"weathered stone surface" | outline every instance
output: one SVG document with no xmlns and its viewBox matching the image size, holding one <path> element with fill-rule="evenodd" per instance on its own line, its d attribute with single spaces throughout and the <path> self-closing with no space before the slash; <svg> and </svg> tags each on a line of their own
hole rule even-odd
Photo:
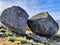
<svg viewBox="0 0 60 45">
<path fill-rule="evenodd" d="M 57 32 L 59 27 L 57 23 L 55 21 L 48 13 L 49 12 L 43 12 L 34 16 L 30 19 L 28 21 L 28 25 L 31 30 L 35 33 L 39 35 L 48 36 L 54 36 Z"/>
<path fill-rule="evenodd" d="M 37 35 L 29 35 L 25 37 L 28 39 L 32 39 L 37 42 L 48 43 L 52 41 L 49 39 L 49 38 Z"/>
<path fill-rule="evenodd" d="M 27 23 L 28 15 L 25 10 L 18 6 L 12 6 L 12 7 L 5 9 L 2 13 L 1 17 L 1 21 L 9 30 L 20 34 L 23 35 L 25 34 Z"/>
</svg>

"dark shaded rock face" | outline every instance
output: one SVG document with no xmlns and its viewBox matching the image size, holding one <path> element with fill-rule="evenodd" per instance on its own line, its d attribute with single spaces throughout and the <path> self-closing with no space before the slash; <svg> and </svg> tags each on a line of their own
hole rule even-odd
<svg viewBox="0 0 60 45">
<path fill-rule="evenodd" d="M 6 26 L 10 29 L 9 30 L 16 32 L 22 35 L 24 35 L 26 30 L 27 23 L 28 15 L 25 10 L 18 6 L 12 6 L 12 7 L 5 9 L 2 13 L 1 18 L 1 22 Z"/>
<path fill-rule="evenodd" d="M 31 30 L 35 33 L 39 35 L 46 36 L 53 36 L 57 33 L 59 26 L 58 25 L 54 20 L 48 13 L 49 12 L 44 12 L 39 14 L 38 14 L 34 16 L 30 19 L 28 21 L 28 25 Z"/>
</svg>

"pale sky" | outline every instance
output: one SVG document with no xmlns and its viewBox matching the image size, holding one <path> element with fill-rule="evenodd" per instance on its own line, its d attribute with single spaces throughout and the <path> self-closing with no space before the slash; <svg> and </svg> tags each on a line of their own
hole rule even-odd
<svg viewBox="0 0 60 45">
<path fill-rule="evenodd" d="M 60 0 L 0 0 L 0 16 L 2 12 L 2 11 L 7 8 L 13 6 L 19 6 L 26 10 L 26 11 L 29 15 L 29 19 L 30 18 L 38 13 L 45 12 L 49 12 L 50 15 L 56 20 L 60 20 Z"/>
</svg>

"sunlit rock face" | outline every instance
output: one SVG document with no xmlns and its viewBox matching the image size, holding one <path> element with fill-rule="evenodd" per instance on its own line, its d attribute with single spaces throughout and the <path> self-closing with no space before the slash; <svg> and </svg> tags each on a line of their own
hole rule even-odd
<svg viewBox="0 0 60 45">
<path fill-rule="evenodd" d="M 4 25 L 8 27 L 9 30 L 20 34 L 23 35 L 25 34 L 27 23 L 28 15 L 25 10 L 18 6 L 12 6 L 12 7 L 5 9 L 2 13 L 1 17 L 1 21 Z"/>
<path fill-rule="evenodd" d="M 34 16 L 30 19 L 28 21 L 28 25 L 31 30 L 35 33 L 39 35 L 46 36 L 54 36 L 57 32 L 59 27 L 57 23 L 55 21 L 49 14 L 48 12 L 43 12 L 41 13 L 40 13 Z"/>
</svg>

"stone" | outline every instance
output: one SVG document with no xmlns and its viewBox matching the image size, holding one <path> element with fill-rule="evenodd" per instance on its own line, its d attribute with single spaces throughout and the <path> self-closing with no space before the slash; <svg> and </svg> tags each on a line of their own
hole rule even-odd
<svg viewBox="0 0 60 45">
<path fill-rule="evenodd" d="M 9 30 L 13 32 L 15 32 L 21 35 L 24 35 L 26 31 L 27 24 L 27 20 L 29 16 L 28 15 L 26 11 L 22 8 L 18 6 L 13 6 L 11 7 L 10 7 L 6 9 L 2 12 L 2 14 L 0 18 L 1 18 L 1 23 L 3 23 L 7 28 Z"/>
<path fill-rule="evenodd" d="M 40 13 L 34 16 L 30 19 L 28 19 L 28 23 L 27 21 L 29 27 L 33 33 L 34 32 L 36 34 L 43 36 L 52 36 L 56 35 L 57 32 L 59 27 L 57 23 L 55 21 L 50 15 L 48 12 L 44 12 Z"/>
<path fill-rule="evenodd" d="M 26 38 L 28 39 L 32 39 L 36 42 L 48 43 L 51 42 L 50 38 L 49 38 L 42 36 L 37 35 L 33 34 L 35 35 L 27 35 Z"/>
</svg>

